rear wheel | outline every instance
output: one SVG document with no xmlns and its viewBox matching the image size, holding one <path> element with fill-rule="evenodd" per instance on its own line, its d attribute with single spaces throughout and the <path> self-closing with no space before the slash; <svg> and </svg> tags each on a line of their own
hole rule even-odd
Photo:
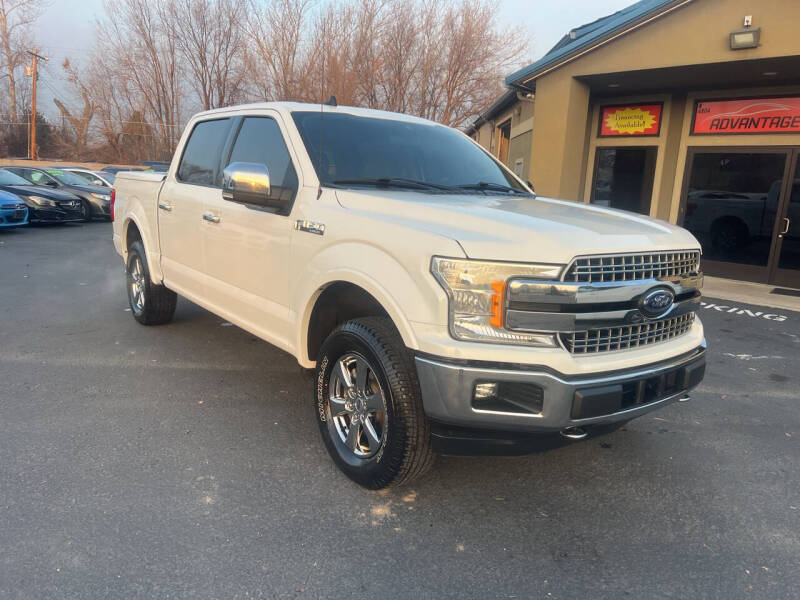
<svg viewBox="0 0 800 600">
<path fill-rule="evenodd" d="M 135 241 L 130 245 L 126 267 L 126 284 L 130 308 L 135 319 L 140 323 L 146 325 L 158 325 L 168 323 L 173 317 L 177 301 L 177 295 L 172 291 L 161 285 L 154 284 L 151 279 L 143 246 L 140 241 Z"/>
<path fill-rule="evenodd" d="M 413 358 L 390 320 L 382 317 L 370 317 L 349 321 L 338 327 L 323 344 L 317 364 L 314 406 L 323 440 L 332 459 L 346 475 L 364 487 L 375 489 L 404 484 L 421 475 L 429 468 L 433 461 L 428 420 L 424 412 Z"/>
</svg>

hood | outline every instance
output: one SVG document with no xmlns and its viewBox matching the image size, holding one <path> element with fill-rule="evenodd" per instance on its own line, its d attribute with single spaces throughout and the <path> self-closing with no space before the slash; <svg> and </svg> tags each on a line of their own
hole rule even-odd
<svg viewBox="0 0 800 600">
<path fill-rule="evenodd" d="M 85 194 L 98 193 L 96 194 L 110 195 L 110 192 L 109 188 L 88 184 L 86 185 L 64 185 L 63 187 L 68 190 L 74 193 L 81 194 L 81 193 Z"/>
<path fill-rule="evenodd" d="M 61 201 L 76 200 L 77 198 L 73 193 L 54 189 L 47 186 L 23 185 L 15 185 L 13 186 L 6 186 L 2 189 L 15 193 L 27 196 L 35 195 L 52 200 Z"/>
<path fill-rule="evenodd" d="M 468 257 L 476 259 L 565 264 L 578 255 L 605 254 L 682 249 L 699 249 L 699 243 L 688 231 L 665 222 L 633 213 L 572 202 L 536 197 L 508 197 L 490 194 L 449 195 L 445 194 L 422 194 L 414 192 L 373 190 L 337 190 L 337 197 L 344 208 L 385 216 L 390 221 L 428 231 L 456 240 L 461 245 Z"/>
<path fill-rule="evenodd" d="M 10 191 L 0 190 L 0 203 L 19 203 L 23 201 L 18 195 L 11 192 Z"/>
</svg>

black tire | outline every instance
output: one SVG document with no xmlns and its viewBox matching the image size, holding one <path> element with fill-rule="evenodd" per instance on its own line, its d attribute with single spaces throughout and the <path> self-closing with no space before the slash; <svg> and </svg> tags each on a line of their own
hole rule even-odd
<svg viewBox="0 0 800 600">
<path fill-rule="evenodd" d="M 177 294 L 163 286 L 152 283 L 144 249 L 141 241 L 134 241 L 129 248 L 126 266 L 126 287 L 130 307 L 135 320 L 144 325 L 159 325 L 168 323 L 172 320 L 177 302 Z M 137 290 L 141 292 L 141 296 L 137 295 Z M 135 281 L 138 285 L 133 285 Z"/>
<path fill-rule="evenodd" d="M 81 217 L 80 222 L 92 222 L 92 209 L 90 203 L 86 200 L 81 199 Z"/>
<path fill-rule="evenodd" d="M 429 423 L 424 412 L 419 384 L 412 354 L 405 346 L 397 330 L 389 319 L 380 317 L 367 317 L 346 322 L 333 331 L 323 344 L 318 357 L 315 378 L 314 408 L 323 441 L 334 462 L 352 480 L 368 489 L 378 489 L 405 484 L 425 473 L 432 464 L 434 455 L 431 449 Z M 342 375 L 340 361 L 356 360 L 353 372 L 357 380 L 352 389 L 359 388 L 358 359 L 364 359 L 369 367 L 364 378 L 373 398 L 379 393 L 383 412 L 370 413 L 367 419 L 374 424 L 370 431 L 377 432 L 379 425 L 381 438 L 374 451 L 366 427 L 357 436 L 355 451 L 347 446 L 350 434 L 345 436 L 343 423 L 349 422 L 348 433 L 354 424 L 363 423 L 366 413 L 354 420 L 342 407 L 336 410 L 341 413 L 334 418 L 332 406 L 345 407 L 331 399 L 331 392 L 335 395 L 345 381 Z M 359 401 L 351 396 L 354 405 Z M 357 440 L 366 440 L 362 445 Z"/>
</svg>

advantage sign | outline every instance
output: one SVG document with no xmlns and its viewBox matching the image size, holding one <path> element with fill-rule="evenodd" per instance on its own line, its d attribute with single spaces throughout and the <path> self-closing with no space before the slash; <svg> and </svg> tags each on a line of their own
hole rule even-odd
<svg viewBox="0 0 800 600">
<path fill-rule="evenodd" d="M 771 98 L 756 98 L 732 100 L 700 101 L 696 102 L 691 134 L 731 134 L 754 133 L 800 133 L 800 97 L 773 97 Z"/>
<path fill-rule="evenodd" d="M 636 136 L 658 136 L 660 131 L 661 119 L 663 105 L 659 102 L 649 104 L 640 104 L 605 106 L 601 108 L 600 122 L 598 136 L 603 137 Z"/>
</svg>

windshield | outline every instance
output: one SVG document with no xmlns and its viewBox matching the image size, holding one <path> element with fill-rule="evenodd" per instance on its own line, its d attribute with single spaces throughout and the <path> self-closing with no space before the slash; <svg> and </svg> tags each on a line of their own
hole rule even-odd
<svg viewBox="0 0 800 600">
<path fill-rule="evenodd" d="M 322 185 L 352 185 L 396 182 L 402 184 L 412 182 L 423 184 L 418 186 L 407 185 L 407 189 L 440 193 L 445 190 L 461 188 L 503 193 L 530 193 L 479 147 L 457 131 L 441 125 L 360 116 L 343 113 L 327 113 L 299 111 L 292 115 Z"/>
<path fill-rule="evenodd" d="M 4 169 L 0 169 L 0 185 L 22 185 L 29 186 L 30 182 L 15 174 L 11 172 Z"/>
<path fill-rule="evenodd" d="M 79 176 L 73 173 L 59 169 L 46 169 L 45 172 L 62 183 L 69 185 L 86 185 L 87 182 Z"/>
</svg>

